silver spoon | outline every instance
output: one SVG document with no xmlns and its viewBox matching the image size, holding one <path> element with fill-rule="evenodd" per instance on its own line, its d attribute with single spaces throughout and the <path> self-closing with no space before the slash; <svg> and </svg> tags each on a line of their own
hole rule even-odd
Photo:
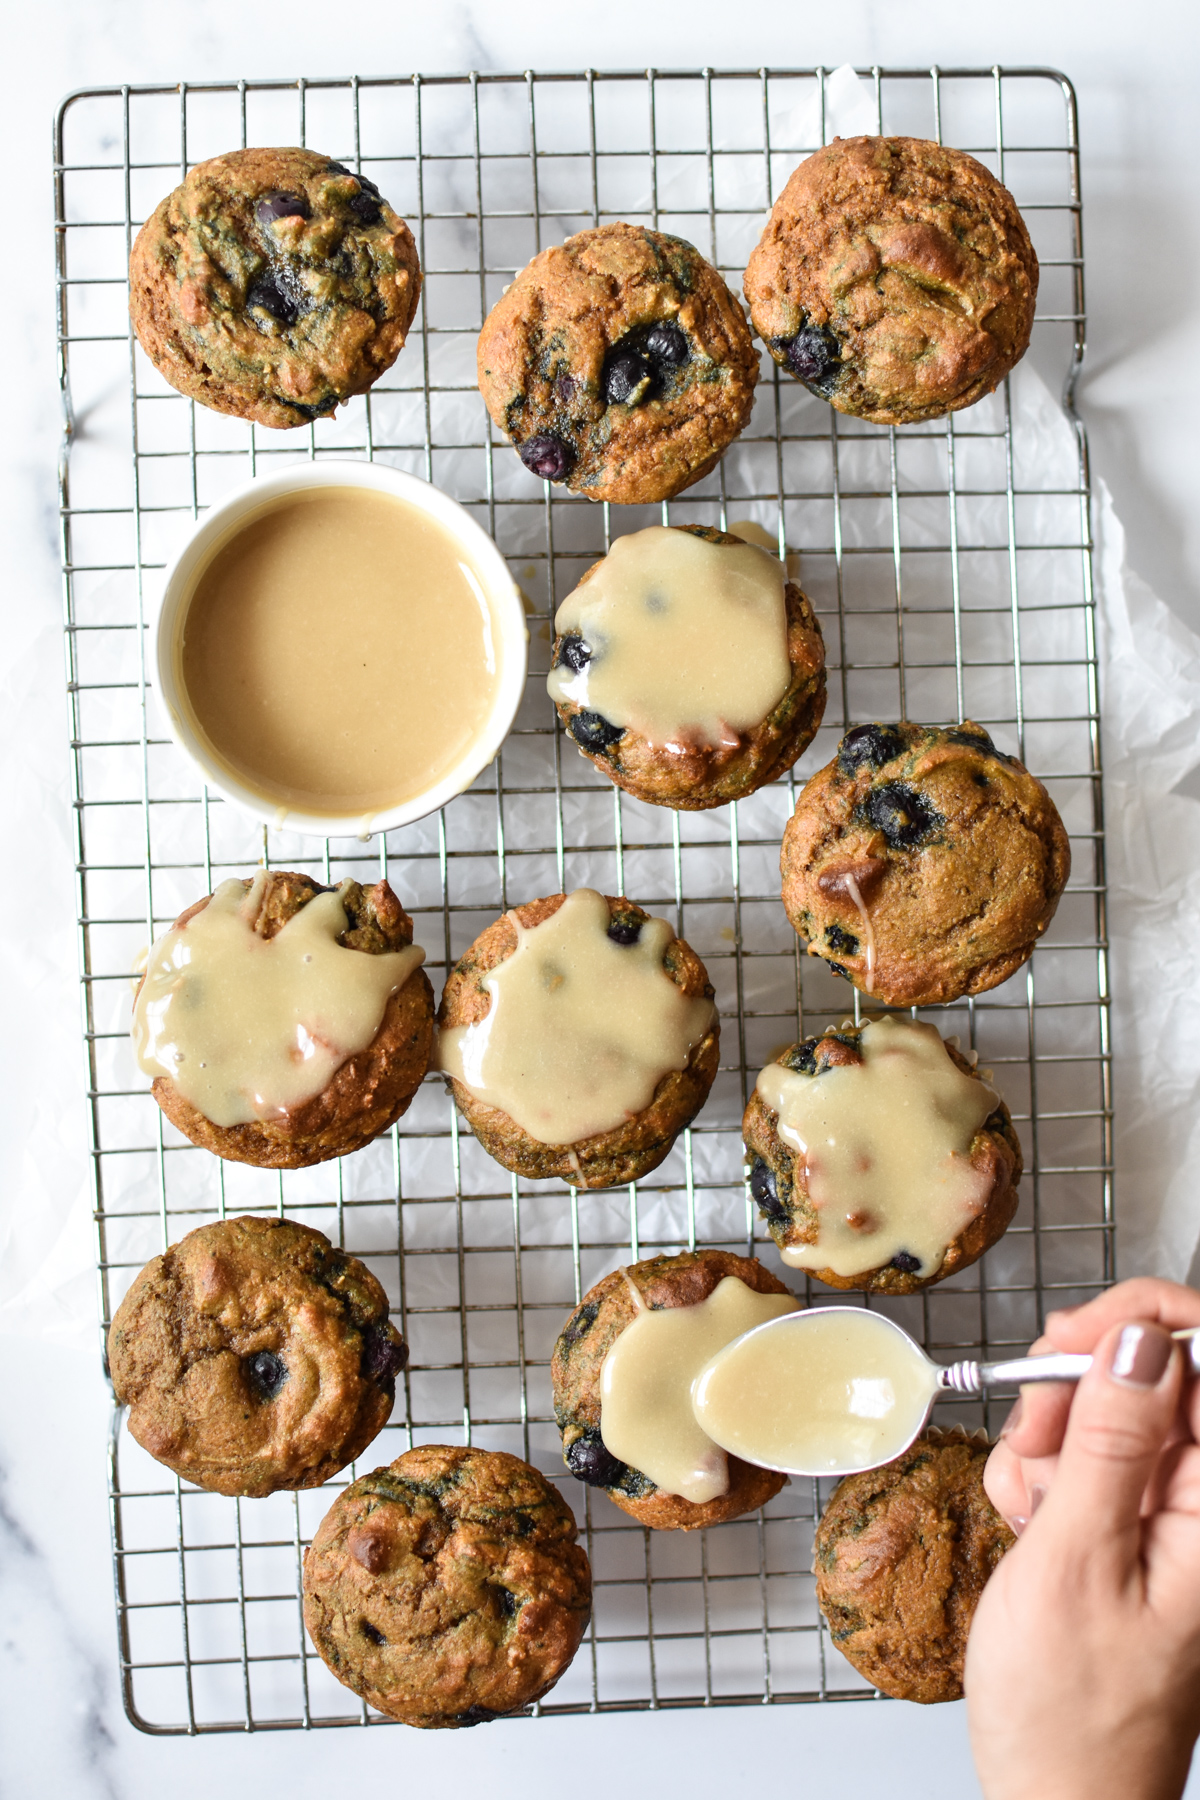
<svg viewBox="0 0 1200 1800">
<path fill-rule="evenodd" d="M 946 1366 L 936 1364 L 912 1337 L 887 1316 L 857 1307 L 835 1306 L 790 1312 L 751 1329 L 715 1355 L 693 1382 L 692 1395 L 698 1421 L 720 1447 L 750 1463 L 800 1477 L 840 1477 L 875 1468 L 905 1453 L 924 1430 L 936 1401 L 943 1396 L 977 1397 L 993 1389 L 1034 1383 L 1078 1381 L 1092 1365 L 1089 1354 L 1050 1353 L 995 1362 L 962 1361 Z M 886 1415 L 857 1408 L 849 1390 L 862 1384 L 833 1377 L 826 1392 L 846 1395 L 845 1416 L 835 1421 L 827 1441 L 834 1443 L 844 1422 L 846 1449 L 816 1466 L 802 1466 L 800 1452 L 786 1452 L 778 1439 L 787 1432 L 786 1414 L 796 1411 L 796 1395 L 814 1392 L 821 1378 L 819 1362 L 811 1364 L 812 1380 L 802 1360 L 787 1362 L 813 1326 L 840 1316 L 854 1321 L 853 1332 L 868 1318 L 878 1346 L 892 1336 L 901 1360 L 883 1373 L 883 1382 L 895 1402 L 894 1417 L 876 1427 L 866 1421 Z M 1200 1373 L 1200 1327 L 1171 1333 L 1186 1344 L 1190 1373 Z M 848 1447 L 855 1434 L 862 1438 L 877 1431 L 870 1458 L 856 1460 Z M 737 1355 L 747 1348 L 741 1384 L 722 1389 Z M 765 1427 L 758 1424 L 755 1407 L 742 1404 L 750 1391 L 764 1402 Z M 870 1352 L 864 1340 L 862 1371 L 867 1373 Z M 811 1422 L 803 1418 L 797 1430 L 802 1437 Z M 773 1435 L 776 1443 L 764 1450 L 765 1440 Z M 880 1386 L 878 1373 L 868 1385 Z M 766 1433 L 756 1445 L 755 1432 Z"/>
</svg>

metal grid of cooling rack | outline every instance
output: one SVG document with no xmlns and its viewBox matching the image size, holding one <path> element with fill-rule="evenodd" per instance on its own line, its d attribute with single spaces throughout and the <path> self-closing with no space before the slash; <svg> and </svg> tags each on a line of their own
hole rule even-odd
<svg viewBox="0 0 1200 1800">
<path fill-rule="evenodd" d="M 203 1220 L 243 1210 L 287 1211 L 364 1257 L 384 1281 L 413 1352 L 392 1422 L 368 1453 L 368 1467 L 417 1442 L 470 1439 L 525 1455 L 558 1480 L 580 1517 L 597 1584 L 590 1636 L 542 1713 L 851 1698 L 871 1692 L 830 1645 L 812 1600 L 811 1533 L 823 1499 L 815 1484 L 789 1487 L 760 1514 L 699 1535 L 649 1533 L 564 1475 L 549 1411 L 548 1355 L 562 1319 L 584 1289 L 612 1266 L 653 1251 L 709 1244 L 773 1253 L 743 1188 L 738 1119 L 755 1070 L 778 1046 L 847 1012 L 852 997 L 823 964 L 800 958 L 778 901 L 777 846 L 797 788 L 851 723 L 877 717 L 976 718 L 1047 780 L 1071 831 L 1075 873 L 1052 928 L 1025 970 L 991 994 L 928 1015 L 976 1048 L 1008 1098 L 1027 1153 L 1020 1213 L 1006 1237 L 976 1268 L 890 1310 L 942 1359 L 1026 1344 L 1048 1299 L 1083 1298 L 1113 1277 L 1104 881 L 1086 444 L 1069 404 L 1083 349 L 1083 271 L 1076 110 L 1070 82 L 1051 70 L 932 69 L 414 77 L 92 90 L 65 101 L 54 131 L 59 317 L 66 427 L 60 496 L 84 1037 L 103 1324 L 141 1263 Z M 503 906 L 585 882 L 667 913 L 707 961 L 723 1016 L 723 1067 L 706 1110 L 651 1179 L 597 1194 L 507 1177 L 460 1128 L 436 1079 L 387 1138 L 344 1162 L 280 1176 L 220 1163 L 174 1135 L 138 1082 L 127 1044 L 129 973 L 138 952 L 186 903 L 262 858 L 329 878 L 387 876 L 413 917 L 434 979 Z M 1042 259 L 1040 308 L 1028 363 L 991 399 L 937 424 L 891 431 L 840 417 L 766 363 L 752 423 L 715 474 L 666 509 L 608 509 L 537 485 L 492 432 L 472 379 L 481 316 L 535 250 L 589 224 L 624 216 L 692 238 L 736 287 L 770 201 L 798 159 L 834 133 L 866 129 L 945 138 L 985 160 L 1016 192 Z M 504 550 L 526 597 L 534 646 L 528 695 L 498 762 L 442 814 L 368 844 L 262 833 L 197 786 L 160 727 L 148 673 L 145 616 L 172 534 L 247 473 L 327 455 L 380 457 L 434 481 L 468 506 Z M 416 231 L 426 280 L 410 346 L 370 395 L 308 429 L 274 434 L 197 408 L 166 387 L 135 344 L 126 317 L 126 262 L 138 223 L 192 162 L 242 143 L 305 142 L 368 171 Z M 792 778 L 714 814 L 674 815 L 615 793 L 561 737 L 543 687 L 553 608 L 611 538 L 661 518 L 719 524 L 752 518 L 795 557 L 824 626 L 831 674 L 827 724 Z M 129 1439 L 118 1416 L 112 1433 L 111 1510 L 120 1655 L 128 1716 L 143 1729 L 168 1734 L 378 1722 L 329 1677 L 304 1640 L 297 1597 L 301 1554 L 334 1489 L 236 1502 L 173 1481 Z M 1065 394 L 1064 419 L 1030 365 Z M 954 1417 L 987 1424 L 985 1410 L 960 1403 Z"/>
</svg>

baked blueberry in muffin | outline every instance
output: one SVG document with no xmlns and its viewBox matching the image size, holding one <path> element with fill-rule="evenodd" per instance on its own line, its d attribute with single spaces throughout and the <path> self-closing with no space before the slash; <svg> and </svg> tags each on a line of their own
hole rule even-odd
<svg viewBox="0 0 1200 1800">
<path fill-rule="evenodd" d="M 625 791 L 644 801 L 681 810 L 708 809 L 745 796 L 787 772 L 815 736 L 825 708 L 826 686 L 823 638 L 812 604 L 796 583 L 786 578 L 780 562 L 734 534 L 700 526 L 649 529 L 617 540 L 606 559 L 591 566 L 558 610 L 549 689 L 561 720 L 582 754 Z M 611 692 L 607 718 L 594 697 Z"/>
<path fill-rule="evenodd" d="M 578 234 L 541 253 L 521 272 L 487 316 L 478 343 L 478 385 L 494 424 L 509 438 L 529 473 L 596 500 L 633 504 L 665 500 L 705 477 L 749 420 L 759 368 L 742 309 L 714 267 L 684 240 L 620 221 Z"/>
<path fill-rule="evenodd" d="M 277 1490 L 317 1487 L 361 1454 L 387 1422 L 394 1403 L 396 1377 L 407 1361 L 405 1342 L 389 1321 L 387 1295 L 362 1261 L 334 1247 L 321 1232 L 291 1220 L 245 1216 L 200 1227 L 153 1260 L 136 1276 L 112 1321 L 107 1344 L 116 1400 L 128 1406 L 130 1434 L 158 1461 L 201 1488 L 224 1494 L 262 1497 Z"/>
<path fill-rule="evenodd" d="M 130 262 L 130 311 L 141 347 L 172 386 L 207 406 L 276 428 L 296 427 L 332 413 L 339 403 L 365 390 L 397 360 L 416 311 L 422 283 L 413 235 L 370 180 L 322 154 L 299 148 L 237 150 L 201 163 L 162 201 L 137 235 Z"/>
<path fill-rule="evenodd" d="M 747 268 L 744 285 L 753 324 L 776 362 L 839 410 L 887 425 L 930 419 L 969 405 L 993 390 L 1028 347 L 1038 287 L 1038 263 L 1028 232 L 1010 193 L 979 161 L 963 152 L 909 136 L 837 139 L 799 164 L 780 195 Z"/>
<path fill-rule="evenodd" d="M 808 781 L 785 830 L 781 850 L 782 898 L 788 917 L 809 950 L 879 1003 L 906 1007 L 946 1002 L 993 988 L 1022 967 L 1052 918 L 1071 869 L 1066 829 L 1046 789 L 1017 759 L 998 750 L 985 730 L 967 720 L 951 730 L 904 723 L 860 725 L 844 737 L 833 760 Z"/>
<path fill-rule="evenodd" d="M 337 1499 L 314 1536 L 304 1563 L 304 1620 L 312 1642 L 335 1677 L 380 1712 L 420 1729 L 469 1727 L 517 1712 L 543 1697 L 569 1666 L 591 1616 L 591 1575 L 570 1508 L 540 1472 L 506 1452 L 427 1444 L 352 1483 Z"/>
</svg>

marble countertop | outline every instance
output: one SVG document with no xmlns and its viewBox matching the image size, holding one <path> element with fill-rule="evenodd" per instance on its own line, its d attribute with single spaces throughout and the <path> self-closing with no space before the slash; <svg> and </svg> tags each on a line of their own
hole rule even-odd
<svg viewBox="0 0 1200 1800">
<path fill-rule="evenodd" d="M 0 1794 L 88 1799 L 254 1793 L 268 1784 L 306 1795 L 391 1777 L 470 1783 L 493 1796 L 604 1792 L 616 1782 L 670 1795 L 789 1781 L 809 1792 L 881 1781 L 901 1800 L 975 1794 L 962 1705 L 930 1709 L 891 1703 L 556 1719 L 455 1734 L 385 1730 L 154 1740 L 127 1725 L 118 1688 L 104 1475 L 108 1405 L 97 1354 L 78 1024 L 54 471 L 60 431 L 55 381 L 49 163 L 51 113 L 65 91 L 92 84 L 237 76 L 533 67 L 868 64 L 1051 64 L 1072 76 L 1080 96 L 1091 346 L 1079 396 L 1095 464 L 1126 528 L 1128 561 L 1184 622 L 1200 631 L 1200 442 L 1200 295 L 1192 117 L 1200 18 L 1187 0 L 1162 0 L 1136 17 L 1115 0 L 1011 0 L 1000 15 L 937 0 L 798 9 L 790 0 L 763 0 L 746 16 L 704 0 L 669 12 L 612 0 L 599 12 L 512 0 L 502 9 L 470 0 L 341 15 L 303 0 L 283 10 L 151 5 L 148 0 L 47 0 L 7 16 L 8 85 L 3 120 L 12 233 L 3 299 L 7 403 L 0 443 L 9 651 L 0 679 L 0 728 L 11 779 L 0 798 L 13 851 L 0 901 L 0 953 L 8 1009 L 20 1022 L 0 1040 L 0 1360 Z M 1118 1173 L 1148 1128 L 1132 1108 L 1118 1119 Z M 1195 802 L 1177 816 L 1183 843 L 1200 848 Z M 1195 771 L 1175 791 L 1200 798 Z"/>
</svg>

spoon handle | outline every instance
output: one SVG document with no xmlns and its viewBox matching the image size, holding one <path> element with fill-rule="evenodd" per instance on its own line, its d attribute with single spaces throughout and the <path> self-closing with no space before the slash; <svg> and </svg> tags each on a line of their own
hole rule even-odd
<svg viewBox="0 0 1200 1800">
<path fill-rule="evenodd" d="M 1091 1366 L 1092 1357 L 1084 1354 L 1052 1353 L 991 1363 L 964 1361 L 938 1369 L 938 1391 L 965 1396 L 976 1396 L 989 1389 L 1043 1382 L 1071 1382 L 1079 1380 Z M 1173 1337 L 1184 1342 L 1189 1369 L 1193 1373 L 1200 1373 L 1200 1334 L 1193 1330 L 1172 1332 Z"/>
</svg>

